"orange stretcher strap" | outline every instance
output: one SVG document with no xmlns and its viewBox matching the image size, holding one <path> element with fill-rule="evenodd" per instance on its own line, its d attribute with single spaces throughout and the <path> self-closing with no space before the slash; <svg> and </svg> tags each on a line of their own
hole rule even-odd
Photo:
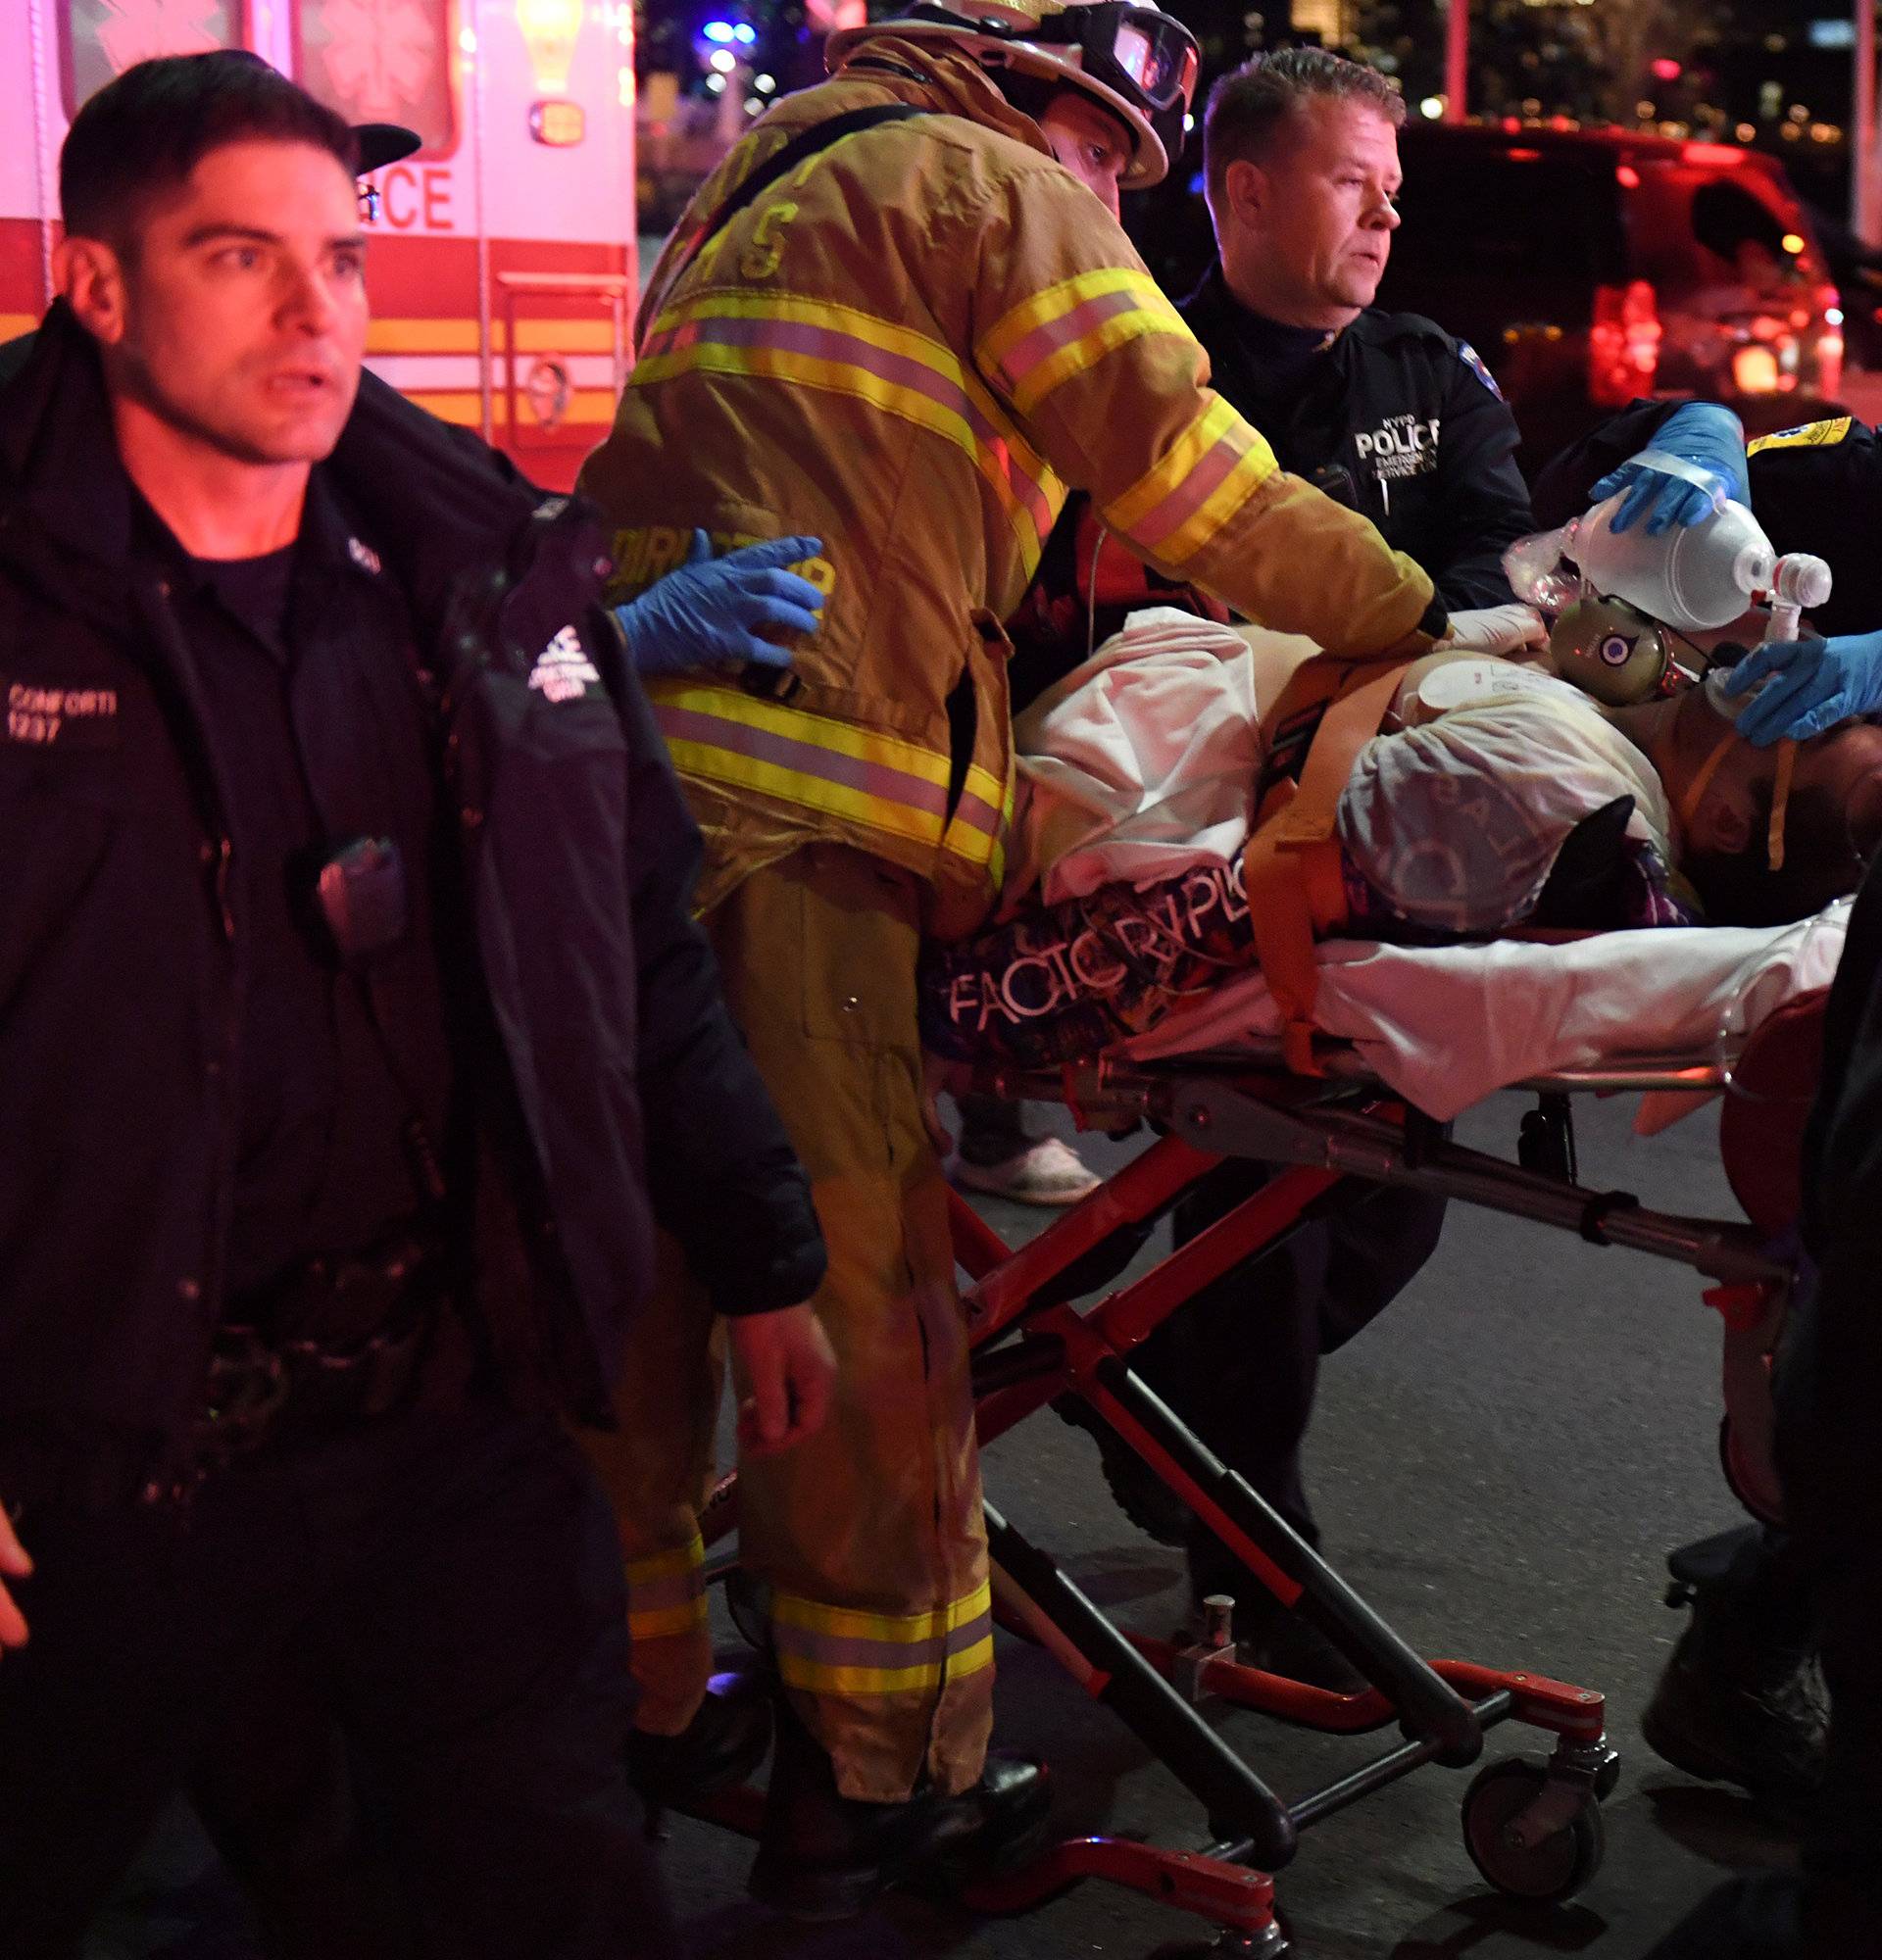
<svg viewBox="0 0 1882 1960">
<path fill-rule="evenodd" d="M 1697 812 L 1718 767 L 1738 738 L 1735 727 L 1728 727 L 1718 738 L 1714 746 L 1690 780 L 1677 808 L 1676 813 L 1682 832 L 1690 833 Z"/>
<path fill-rule="evenodd" d="M 1766 842 L 1768 867 L 1772 872 L 1781 869 L 1785 861 L 1785 826 L 1797 757 L 1797 740 L 1786 736 L 1779 741 Z"/>
<path fill-rule="evenodd" d="M 1336 828 L 1339 801 L 1362 748 L 1377 734 L 1410 662 L 1398 661 L 1385 667 L 1329 662 L 1314 681 L 1338 687 L 1314 731 L 1298 786 L 1284 780 L 1267 793 L 1243 857 L 1245 890 L 1257 955 L 1282 1018 L 1283 1052 L 1289 1067 L 1299 1074 L 1322 1073 L 1312 1054 L 1313 1008 L 1317 988 L 1314 940 L 1337 929 L 1347 918 L 1344 878 Z"/>
<path fill-rule="evenodd" d="M 1782 868 L 1785 861 L 1785 835 L 1789 802 L 1793 786 L 1798 747 L 1796 738 L 1784 737 L 1778 743 L 1766 839 L 1767 864 L 1772 872 Z M 1726 729 L 1690 781 L 1676 810 L 1682 832 L 1689 836 L 1703 799 L 1722 761 L 1739 738 L 1735 727 Z"/>
</svg>

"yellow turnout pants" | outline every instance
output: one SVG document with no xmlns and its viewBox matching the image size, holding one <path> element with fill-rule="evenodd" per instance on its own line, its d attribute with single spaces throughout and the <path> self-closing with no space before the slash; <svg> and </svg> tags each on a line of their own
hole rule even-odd
<svg viewBox="0 0 1882 1960">
<path fill-rule="evenodd" d="M 723 970 L 727 1000 L 810 1176 L 830 1266 L 815 1301 L 839 1357 L 834 1407 L 821 1433 L 782 1453 L 741 1465 L 738 1495 L 740 1560 L 767 1590 L 776 1668 L 799 1712 L 833 1759 L 843 1794 L 880 1802 L 907 1798 L 923 1770 L 949 1793 L 978 1781 L 991 1723 L 992 1651 L 988 1570 L 964 1323 L 955 1287 L 945 1184 L 924 1125 L 916 1006 L 918 885 L 907 875 L 846 846 L 814 846 L 750 876 L 705 918 Z M 627 1356 L 618 1433 L 588 1439 L 616 1505 L 627 1560 L 634 1671 L 642 1688 L 641 1727 L 677 1734 L 700 1706 L 711 1659 L 700 1572 L 699 1505 L 710 1483 L 720 1376 L 715 1315 L 668 1244 L 661 1301 L 641 1317 Z"/>
</svg>

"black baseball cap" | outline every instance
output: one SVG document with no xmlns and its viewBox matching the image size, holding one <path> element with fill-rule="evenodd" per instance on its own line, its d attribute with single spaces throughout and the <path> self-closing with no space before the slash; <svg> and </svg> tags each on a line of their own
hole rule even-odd
<svg viewBox="0 0 1882 1960">
<path fill-rule="evenodd" d="M 366 176 L 425 147 L 425 138 L 402 123 L 353 123 L 353 141 L 359 145 L 359 175 Z M 250 47 L 224 47 L 203 58 L 209 61 L 223 57 L 232 57 L 237 61 L 252 61 L 264 69 L 272 69 L 273 63 Z"/>
<path fill-rule="evenodd" d="M 383 122 L 370 122 L 353 125 L 359 156 L 359 174 L 367 175 L 413 155 L 423 145 L 420 133 L 401 125 Z"/>
<path fill-rule="evenodd" d="M 358 174 L 367 175 L 412 155 L 423 146 L 420 133 L 402 125 L 386 122 L 368 122 L 352 125 L 358 149 Z M 273 65 L 253 50 L 242 48 L 217 51 L 217 55 L 228 57 L 272 69 Z"/>
</svg>

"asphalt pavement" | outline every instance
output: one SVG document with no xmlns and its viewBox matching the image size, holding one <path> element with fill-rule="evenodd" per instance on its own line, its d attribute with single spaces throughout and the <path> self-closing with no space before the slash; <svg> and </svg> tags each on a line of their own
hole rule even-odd
<svg viewBox="0 0 1882 1960">
<path fill-rule="evenodd" d="M 1640 1742 L 1637 1719 L 1684 1617 L 1662 1606 L 1665 1548 L 1738 1521 L 1717 1467 L 1719 1326 L 1688 1270 L 1455 1205 L 1436 1258 L 1382 1318 L 1327 1362 L 1308 1469 L 1330 1558 L 1420 1651 L 1541 1673 L 1605 1692 L 1622 1771 L 1605 1810 L 1607 1860 L 1576 1903 L 1551 1909 L 1511 1904 L 1482 1885 L 1461 1844 L 1458 1804 L 1470 1773 L 1429 1767 L 1313 1828 L 1277 1883 L 1296 1960 L 1529 1960 L 1548 1954 L 1636 1960 L 1727 1871 L 1788 1861 L 1787 1838 L 1737 1796 L 1667 1770 Z M 701 1960 L 1174 1959 L 1208 1930 L 1150 1899 L 1092 1881 L 1023 1918 L 993 1920 L 901 1896 L 841 1929 L 789 1928 L 744 1900 L 749 1844 L 725 1832 L 682 1819 L 672 1826 L 666 1863 Z M 1200 1807 L 1107 1710 L 1087 1700 L 1044 1651 L 1000 1636 L 996 1744 L 1045 1757 L 1054 1771 L 1058 1832 L 1128 1834 L 1194 1850 L 1208 1836 Z M 1179 1555 L 1144 1538 L 1113 1507 L 1091 1441 L 1044 1410 L 986 1452 L 991 1498 L 1123 1625 L 1159 1634 L 1173 1630 L 1185 1604 Z M 89 1946 L 86 1960 L 257 1960 L 246 1918 L 185 1816 L 173 1816 L 140 1876 L 146 1888 L 122 1898 Z M 1669 1209 L 1731 1216 L 1708 1112 L 1648 1143 L 1630 1137 L 1628 1106 L 1584 1102 L 1579 1126 L 1583 1182 Z M 1215 1704 L 1210 1719 L 1285 1797 L 1324 1784 L 1380 1745 L 1314 1736 Z M 1463 1140 L 1509 1154 L 1524 1102 L 1505 1095 L 1462 1119 Z M 1038 1229 L 1044 1215 L 991 1202 L 984 1211 L 1010 1241 Z M 1489 1735 L 1484 1761 L 1545 1744 L 1509 1724 Z M 1108 1169 L 1144 1144 L 1084 1139 L 1081 1148 Z M 738 1643 L 718 1600 L 716 1625 L 730 1657 Z"/>
<path fill-rule="evenodd" d="M 1277 1887 L 1297 1960 L 1529 1960 L 1554 1953 L 1635 1960 L 1729 1871 L 1789 1861 L 1789 1839 L 1737 1796 L 1661 1766 L 1639 1740 L 1638 1715 L 1685 1616 L 1663 1606 L 1665 1549 L 1741 1518 L 1717 1469 L 1719 1325 L 1690 1271 L 1523 1223 L 1454 1207 L 1437 1257 L 1380 1321 L 1327 1362 L 1308 1467 L 1330 1556 L 1361 1592 L 1423 1652 L 1537 1671 L 1605 1692 L 1622 1774 L 1604 1811 L 1607 1860 L 1580 1899 L 1562 1908 L 1516 1906 L 1489 1892 L 1463 1851 L 1457 1806 L 1471 1773 L 1430 1767 L 1310 1831 Z M 988 1921 L 914 1899 L 893 1899 L 847 1929 L 785 1929 L 741 1899 L 748 1846 L 724 1833 L 684 1821 L 674 1827 L 668 1862 L 703 1960 L 915 1960 L 949 1955 L 1171 1960 L 1207 1934 L 1195 1920 L 1093 1881 L 1024 1918 Z M 993 1501 L 1126 1626 L 1167 1633 L 1182 1615 L 1180 1555 L 1142 1537 L 1112 1505 L 1090 1440 L 1044 1411 L 988 1450 L 986 1481 Z M 1103 1830 L 1199 1848 L 1208 1834 L 1198 1805 L 1106 1710 L 1087 1701 L 1045 1653 L 1001 1636 L 996 1745 L 1044 1755 L 1057 1780 L 1057 1827 L 1066 1835 Z M 1652 1142 L 1632 1138 L 1628 1105 L 1585 1102 L 1579 1122 L 1583 1181 L 1672 1209 L 1736 1216 L 1716 1162 L 1716 1116 L 1704 1112 Z M 1293 1732 L 1251 1713 L 1217 1708 L 1211 1719 L 1284 1795 L 1316 1786 L 1379 1745 Z M 1523 1099 L 1507 1095 L 1465 1117 L 1460 1134 L 1478 1147 L 1511 1152 Z M 1490 1733 L 1483 1760 L 1545 1750 L 1545 1740 L 1509 1724 Z M 992 1202 L 982 1208 L 1010 1240 L 1036 1230 L 1042 1215 Z M 1143 1144 L 1085 1140 L 1091 1159 L 1109 1168 Z"/>
</svg>

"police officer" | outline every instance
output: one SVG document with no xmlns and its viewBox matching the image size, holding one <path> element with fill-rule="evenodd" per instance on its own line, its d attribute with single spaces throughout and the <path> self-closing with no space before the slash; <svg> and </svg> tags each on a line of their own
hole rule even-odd
<svg viewBox="0 0 1882 1960">
<path fill-rule="evenodd" d="M 1298 48 L 1256 58 L 1216 82 L 1205 115 L 1205 182 L 1219 258 L 1179 311 L 1210 354 L 1213 384 L 1266 432 L 1282 465 L 1368 515 L 1394 545 L 1424 565 L 1453 612 L 1502 605 L 1512 599 L 1499 562 L 1504 547 L 1532 528 L 1527 491 L 1513 458 L 1520 437 L 1514 419 L 1478 354 L 1419 315 L 1383 313 L 1372 305 L 1399 222 L 1397 131 L 1405 116 L 1403 100 L 1375 71 L 1316 48 Z"/>
<path fill-rule="evenodd" d="M 360 375 L 367 318 L 351 130 L 252 57 L 217 54 L 140 64 L 79 111 L 61 158 L 60 299 L 0 377 L 0 1928 L 19 1960 L 67 1955 L 157 1812 L 266 1681 L 291 1737 L 336 1733 L 388 1862 L 404 1923 L 275 1927 L 282 1951 L 471 1955 L 669 1953 L 672 1930 L 621 1764 L 630 1712 L 620 1557 L 608 1510 L 561 1417 L 610 1419 L 610 1378 L 649 1279 L 657 1214 L 732 1323 L 762 1441 L 780 1447 L 817 1426 L 829 1353 L 807 1306 L 823 1259 L 802 1174 L 732 1029 L 687 901 L 699 847 L 626 660 L 658 652 L 661 618 L 635 612 L 620 634 L 599 602 L 600 543 L 579 506 L 540 497 L 483 448 Z"/>
</svg>

